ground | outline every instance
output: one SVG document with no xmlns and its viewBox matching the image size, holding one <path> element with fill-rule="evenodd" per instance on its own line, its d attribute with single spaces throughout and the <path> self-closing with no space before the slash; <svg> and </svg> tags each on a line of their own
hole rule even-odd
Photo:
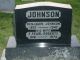
<svg viewBox="0 0 80 60">
<path fill-rule="evenodd" d="M 6 47 L 7 41 L 9 37 L 9 36 L 13 35 L 13 28 L 12 21 L 14 20 L 13 15 L 14 14 L 4 13 L 0 12 L 0 54 L 5 47 Z M 41 0 L 44 1 L 49 1 L 62 3 L 66 3 L 71 4 L 71 5 L 73 9 L 73 13 L 72 16 L 73 14 L 72 19 L 72 34 L 75 34 L 78 38 L 80 41 L 80 0 Z M 21 0 L 23 1 L 19 0 L 16 0 L 16 4 L 20 4 L 32 2 L 37 1 L 42 1 L 40 0 Z"/>
<path fill-rule="evenodd" d="M 8 14 L 2 13 L 0 11 L 0 54 L 3 49 L 4 47 L 5 49 L 6 45 L 8 39 L 11 34 L 12 36 L 12 19 L 13 21 L 12 17 L 13 15 L 12 14 Z"/>
</svg>

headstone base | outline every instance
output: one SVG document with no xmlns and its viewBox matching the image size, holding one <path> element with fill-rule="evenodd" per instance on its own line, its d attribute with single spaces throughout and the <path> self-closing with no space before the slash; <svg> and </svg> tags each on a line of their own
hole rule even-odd
<svg viewBox="0 0 80 60">
<path fill-rule="evenodd" d="M 14 36 L 10 36 L 10 37 L 7 44 L 7 48 L 13 48 L 17 47 L 17 44 Z M 71 47 L 80 47 L 80 43 L 76 36 L 77 35 L 72 35 L 71 38 Z"/>
<path fill-rule="evenodd" d="M 16 48 L 7 48 L 4 52 L 6 53 L 4 54 L 3 52 L 3 57 L 2 55 L 1 60 L 79 60 L 80 58 L 80 48 L 76 48 L 62 47 L 50 47 L 44 48 L 40 48 L 34 47 L 36 48 L 30 47 L 20 47 Z"/>
<path fill-rule="evenodd" d="M 79 55 L 80 57 L 80 48 L 77 47 L 79 47 L 80 47 L 80 44 L 79 44 L 77 39 L 75 35 L 72 35 L 72 36 L 71 40 L 72 38 L 71 43 L 72 48 L 69 47 L 47 47 L 43 48 L 35 47 L 25 47 L 27 46 L 23 47 L 16 47 L 17 44 L 16 43 L 14 36 L 11 36 L 8 41 L 7 48 L 3 50 L 3 53 L 1 57 L 1 60 L 45 60 L 43 59 L 48 60 L 53 60 L 51 59 L 58 60 L 62 59 L 65 60 L 72 60 L 70 59 L 75 60 L 79 60 L 80 59 Z M 76 47 L 78 48 L 74 48 L 72 47 Z"/>
</svg>

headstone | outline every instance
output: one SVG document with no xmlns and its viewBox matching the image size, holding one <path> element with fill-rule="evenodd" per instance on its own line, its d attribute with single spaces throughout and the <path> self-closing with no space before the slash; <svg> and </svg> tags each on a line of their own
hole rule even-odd
<svg viewBox="0 0 80 60">
<path fill-rule="evenodd" d="M 13 13 L 15 6 L 15 0 L 0 0 L 0 11 L 3 12 L 9 13 Z"/>
<path fill-rule="evenodd" d="M 15 22 L 14 20 L 15 26 L 15 35 L 17 43 L 17 46 L 24 46 L 22 45 L 31 46 L 39 46 L 41 44 L 47 46 L 70 46 L 71 44 L 71 31 L 72 15 L 72 7 L 68 4 L 55 3 L 51 2 L 37 2 L 35 3 L 31 3 L 27 4 L 17 5 L 15 9 Z"/>
</svg>

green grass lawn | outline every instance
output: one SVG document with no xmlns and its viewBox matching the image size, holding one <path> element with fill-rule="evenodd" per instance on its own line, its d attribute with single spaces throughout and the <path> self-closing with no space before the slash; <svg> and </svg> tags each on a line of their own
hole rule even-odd
<svg viewBox="0 0 80 60">
<path fill-rule="evenodd" d="M 6 48 L 6 44 L 8 39 L 11 34 L 12 36 L 12 29 L 13 31 L 12 26 L 12 17 L 13 15 L 12 14 L 8 14 L 2 13 L 0 11 L 0 53 L 5 46 Z"/>
<path fill-rule="evenodd" d="M 2 49 L 6 47 L 7 39 L 8 41 L 9 36 L 13 35 L 13 25 L 12 27 L 13 14 L 4 13 L 0 12 L 0 54 L 2 50 Z M 72 25 L 72 34 L 75 34 L 78 38 L 80 41 L 80 0 L 41 0 L 44 1 L 49 1 L 62 3 L 66 3 L 71 4 L 73 8 L 73 12 Z M 16 4 L 20 4 L 32 2 L 38 1 L 42 1 L 40 0 L 27 0 L 23 1 L 19 0 L 16 0 Z"/>
</svg>

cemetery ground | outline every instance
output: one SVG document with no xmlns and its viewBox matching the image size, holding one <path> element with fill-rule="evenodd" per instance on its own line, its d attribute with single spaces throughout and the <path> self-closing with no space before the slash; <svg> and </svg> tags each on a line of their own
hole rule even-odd
<svg viewBox="0 0 80 60">
<path fill-rule="evenodd" d="M 0 11 L 0 53 L 2 52 L 3 48 L 5 48 L 7 43 L 7 39 L 8 40 L 10 35 L 12 35 L 12 14 L 5 13 L 1 13 Z"/>
<path fill-rule="evenodd" d="M 5 48 L 9 37 L 9 36 L 13 35 L 13 25 L 12 25 L 12 22 L 14 19 L 13 19 L 13 14 L 12 13 L 2 13 L 2 12 L 0 12 L 0 54 L 4 48 Z M 72 8 L 73 8 L 73 14 L 72 14 L 73 15 L 73 18 L 72 18 L 72 28 L 71 29 L 72 29 L 72 34 L 76 35 L 77 37 L 80 40 L 80 0 L 51 0 L 52 2 L 59 2 L 59 3 L 68 3 L 72 5 Z M 31 1 L 24 0 L 22 3 L 26 3 L 26 2 L 34 2 L 34 1 L 39 1 L 39 0 L 31 0 Z M 21 4 L 21 1 L 19 0 L 16 1 L 16 4 Z M 50 0 L 47 0 L 47 1 L 50 1 Z M 41 1 L 41 0 L 40 0 Z"/>
</svg>

